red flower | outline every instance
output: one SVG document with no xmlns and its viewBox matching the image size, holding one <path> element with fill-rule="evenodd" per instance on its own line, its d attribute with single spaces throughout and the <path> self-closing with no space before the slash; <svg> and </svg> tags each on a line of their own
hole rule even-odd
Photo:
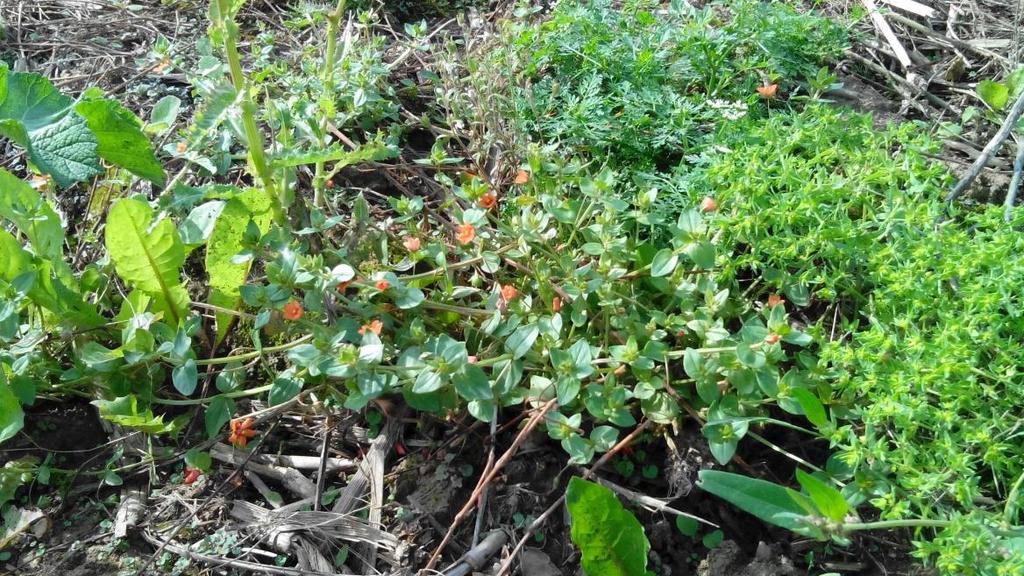
<svg viewBox="0 0 1024 576">
<path fill-rule="evenodd" d="M 421 246 L 421 242 L 420 239 L 412 236 L 409 236 L 404 239 L 402 243 L 405 249 L 410 252 L 414 252 L 419 250 Z"/>
<path fill-rule="evenodd" d="M 475 237 L 475 229 L 473 225 L 468 223 L 457 226 L 456 240 L 463 245 L 471 243 Z"/>
<path fill-rule="evenodd" d="M 488 191 L 479 199 L 478 203 L 481 207 L 485 209 L 489 209 L 493 207 L 497 202 L 497 197 L 495 191 Z"/>
<path fill-rule="evenodd" d="M 292 321 L 300 319 L 303 315 L 303 307 L 297 300 L 291 300 L 283 306 L 283 315 L 284 319 Z"/>
<path fill-rule="evenodd" d="M 561 310 L 562 306 L 562 300 L 560 296 L 556 296 L 552 298 L 552 302 L 551 306 L 553 311 L 557 313 Z"/>
<path fill-rule="evenodd" d="M 756 89 L 761 98 L 768 99 L 774 99 L 776 95 L 779 85 L 776 83 L 774 84 L 758 86 Z"/>
<path fill-rule="evenodd" d="M 773 294 L 768 296 L 767 305 L 769 307 L 774 307 L 778 305 L 782 304 L 786 301 L 782 297 L 776 294 Z"/>
<path fill-rule="evenodd" d="M 379 279 L 381 280 L 376 281 L 375 286 L 379 291 L 385 291 L 389 289 L 390 285 L 389 281 L 383 279 Z"/>
<path fill-rule="evenodd" d="M 350 284 L 350 281 L 343 281 L 338 284 L 336 288 L 338 292 L 343 293 L 346 291 Z"/>
<path fill-rule="evenodd" d="M 772 333 L 765 337 L 764 342 L 770 345 L 776 344 L 781 340 L 781 336 L 774 333 Z"/>
<path fill-rule="evenodd" d="M 381 334 L 383 326 L 382 322 L 378 318 L 369 323 L 362 326 L 359 330 L 359 334 L 364 335 L 368 332 L 371 332 L 378 336 Z"/>
<path fill-rule="evenodd" d="M 705 213 L 709 212 L 713 212 L 717 209 L 718 205 L 714 198 L 707 196 L 702 201 L 700 205 L 700 211 Z"/>
<path fill-rule="evenodd" d="M 519 294 L 517 290 L 514 286 L 510 285 L 503 285 L 500 290 L 501 297 L 504 302 L 508 303 L 515 299 Z"/>
<path fill-rule="evenodd" d="M 244 449 L 249 439 L 253 438 L 258 433 L 252 427 L 254 420 L 250 417 L 243 419 L 235 419 L 230 422 L 230 429 L 229 442 L 237 448 Z"/>
<path fill-rule="evenodd" d="M 186 467 L 184 476 L 183 481 L 184 484 L 189 485 L 193 484 L 202 474 L 202 471 L 196 468 Z"/>
</svg>

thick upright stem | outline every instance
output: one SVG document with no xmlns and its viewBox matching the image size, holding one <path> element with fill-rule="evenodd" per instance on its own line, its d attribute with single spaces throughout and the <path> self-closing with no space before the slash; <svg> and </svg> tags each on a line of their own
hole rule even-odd
<svg viewBox="0 0 1024 576">
<path fill-rule="evenodd" d="M 327 15 L 327 41 L 321 73 L 321 77 L 327 98 L 334 99 L 334 70 L 337 48 L 337 38 L 340 25 L 346 6 L 346 0 L 338 0 L 335 10 Z M 321 208 L 324 204 L 324 191 L 326 180 L 324 174 L 325 162 L 319 160 L 315 165 L 313 182 L 314 192 L 314 205 Z M 329 118 L 323 115 L 320 122 L 320 133 L 325 134 Z"/>
<path fill-rule="evenodd" d="M 224 30 L 224 47 L 234 88 L 242 95 L 241 112 L 249 159 L 270 201 L 276 223 L 282 225 L 286 223 L 284 204 L 278 193 L 266 155 L 263 139 L 255 120 L 255 106 L 252 101 L 241 65 L 241 61 L 237 46 L 238 27 L 233 20 L 226 19 L 222 23 Z M 215 0 L 219 5 L 222 14 L 229 14 L 229 0 Z"/>
</svg>

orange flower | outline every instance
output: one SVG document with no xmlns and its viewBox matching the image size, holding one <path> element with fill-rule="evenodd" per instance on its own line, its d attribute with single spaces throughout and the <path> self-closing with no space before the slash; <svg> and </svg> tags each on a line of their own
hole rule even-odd
<svg viewBox="0 0 1024 576">
<path fill-rule="evenodd" d="M 407 251 L 412 252 L 418 251 L 421 247 L 421 243 L 420 239 L 415 237 L 410 236 L 403 239 L 403 245 Z"/>
<path fill-rule="evenodd" d="M 769 307 L 774 307 L 778 305 L 782 304 L 786 301 L 782 297 L 776 294 L 772 294 L 768 296 L 767 305 Z"/>
<path fill-rule="evenodd" d="M 378 290 L 382 291 L 386 291 L 390 288 L 390 284 L 386 279 L 381 279 L 375 282 L 375 286 Z"/>
<path fill-rule="evenodd" d="M 176 145 L 176 149 L 177 153 L 181 154 L 185 152 L 187 149 L 187 144 L 184 142 L 178 142 Z"/>
<path fill-rule="evenodd" d="M 701 212 L 713 212 L 717 209 L 718 205 L 714 198 L 707 196 L 701 201 L 700 208 Z"/>
<path fill-rule="evenodd" d="M 291 300 L 283 306 L 283 318 L 290 321 L 299 320 L 303 315 L 304 310 L 301 304 L 295 300 Z"/>
<path fill-rule="evenodd" d="M 346 291 L 350 284 L 350 281 L 342 281 L 336 287 L 338 292 L 343 293 Z"/>
<path fill-rule="evenodd" d="M 475 229 L 472 224 L 467 224 L 458 225 L 457 229 L 456 238 L 459 243 L 464 245 L 472 242 L 476 234 Z"/>
<path fill-rule="evenodd" d="M 189 485 L 193 484 L 202 474 L 201 470 L 194 468 L 186 467 L 183 482 L 184 484 Z"/>
<path fill-rule="evenodd" d="M 501 297 L 506 303 L 510 302 L 516 298 L 519 294 L 517 290 L 514 286 L 510 285 L 503 285 L 500 290 Z"/>
<path fill-rule="evenodd" d="M 253 438 L 258 433 L 251 428 L 254 422 L 253 418 L 249 417 L 244 419 L 235 419 L 230 422 L 230 428 L 231 432 L 229 436 L 229 442 L 237 448 L 244 449 L 249 439 Z"/>
<path fill-rule="evenodd" d="M 497 197 L 495 191 L 489 191 L 480 198 L 478 202 L 481 207 L 485 209 L 490 209 L 495 205 L 497 201 Z"/>
<path fill-rule="evenodd" d="M 328 179 L 325 183 L 328 188 L 334 188 L 335 184 L 335 183 L 333 179 Z"/>
<path fill-rule="evenodd" d="M 517 173 L 514 180 L 514 184 L 518 185 L 522 185 L 528 183 L 530 179 L 530 173 L 525 170 L 520 169 Z"/>
<path fill-rule="evenodd" d="M 770 345 L 776 344 L 781 340 L 781 336 L 774 333 L 772 333 L 765 337 L 764 342 Z"/>
<path fill-rule="evenodd" d="M 562 306 L 562 299 L 558 296 L 553 297 L 551 306 L 553 311 L 557 313 L 561 310 Z"/>
<path fill-rule="evenodd" d="M 778 83 L 772 83 L 774 84 L 758 86 L 756 90 L 760 96 L 765 99 L 775 99 L 778 88 Z"/>
<path fill-rule="evenodd" d="M 364 335 L 368 332 L 371 332 L 378 336 L 381 334 L 383 326 L 382 322 L 378 318 L 369 323 L 362 326 L 359 330 L 359 334 Z"/>
</svg>

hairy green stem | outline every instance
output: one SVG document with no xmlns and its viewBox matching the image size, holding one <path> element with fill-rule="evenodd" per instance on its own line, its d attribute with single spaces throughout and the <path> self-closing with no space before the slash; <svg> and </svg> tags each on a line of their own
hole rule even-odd
<svg viewBox="0 0 1024 576">
<path fill-rule="evenodd" d="M 251 98 L 244 73 L 241 66 L 241 60 L 237 45 L 238 26 L 232 19 L 226 19 L 222 24 L 224 31 L 224 48 L 228 62 L 231 78 L 235 90 L 242 94 L 241 107 L 241 115 L 249 159 L 270 201 L 275 220 L 280 226 L 286 223 L 284 204 L 282 197 L 278 194 L 270 167 L 266 157 L 263 139 L 255 119 L 255 106 Z M 214 0 L 219 4 L 221 14 L 229 14 L 230 0 Z"/>
<path fill-rule="evenodd" d="M 338 30 L 346 7 L 346 0 L 338 0 L 335 10 L 327 14 L 327 41 L 321 73 L 321 78 L 324 85 L 325 97 L 334 100 L 334 73 L 337 45 Z M 314 206 L 324 207 L 324 187 L 327 179 L 324 174 L 325 161 L 316 161 L 313 181 L 314 195 Z M 322 116 L 320 120 L 320 133 L 322 134 L 326 131 L 329 119 L 321 110 Z"/>
</svg>

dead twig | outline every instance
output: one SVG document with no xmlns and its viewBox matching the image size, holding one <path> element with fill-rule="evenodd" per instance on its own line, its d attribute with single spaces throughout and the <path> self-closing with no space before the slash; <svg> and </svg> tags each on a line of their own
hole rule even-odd
<svg viewBox="0 0 1024 576">
<path fill-rule="evenodd" d="M 441 542 L 431 556 L 425 568 L 419 572 L 420 576 L 424 576 L 435 567 L 443 550 L 451 539 L 457 527 L 475 507 L 482 492 L 489 484 L 501 469 L 508 463 L 518 450 L 518 448 L 549 411 L 557 404 L 557 399 L 551 399 L 534 414 L 514 440 L 512 444 L 490 470 L 485 470 L 471 496 L 456 515 Z"/>
<path fill-rule="evenodd" d="M 964 176 L 945 198 L 945 202 L 950 203 L 964 193 L 973 183 L 988 163 L 990 159 L 1001 147 L 1012 131 L 1024 111 L 1024 90 L 1017 98 L 1000 128 L 989 142 Z"/>
</svg>

